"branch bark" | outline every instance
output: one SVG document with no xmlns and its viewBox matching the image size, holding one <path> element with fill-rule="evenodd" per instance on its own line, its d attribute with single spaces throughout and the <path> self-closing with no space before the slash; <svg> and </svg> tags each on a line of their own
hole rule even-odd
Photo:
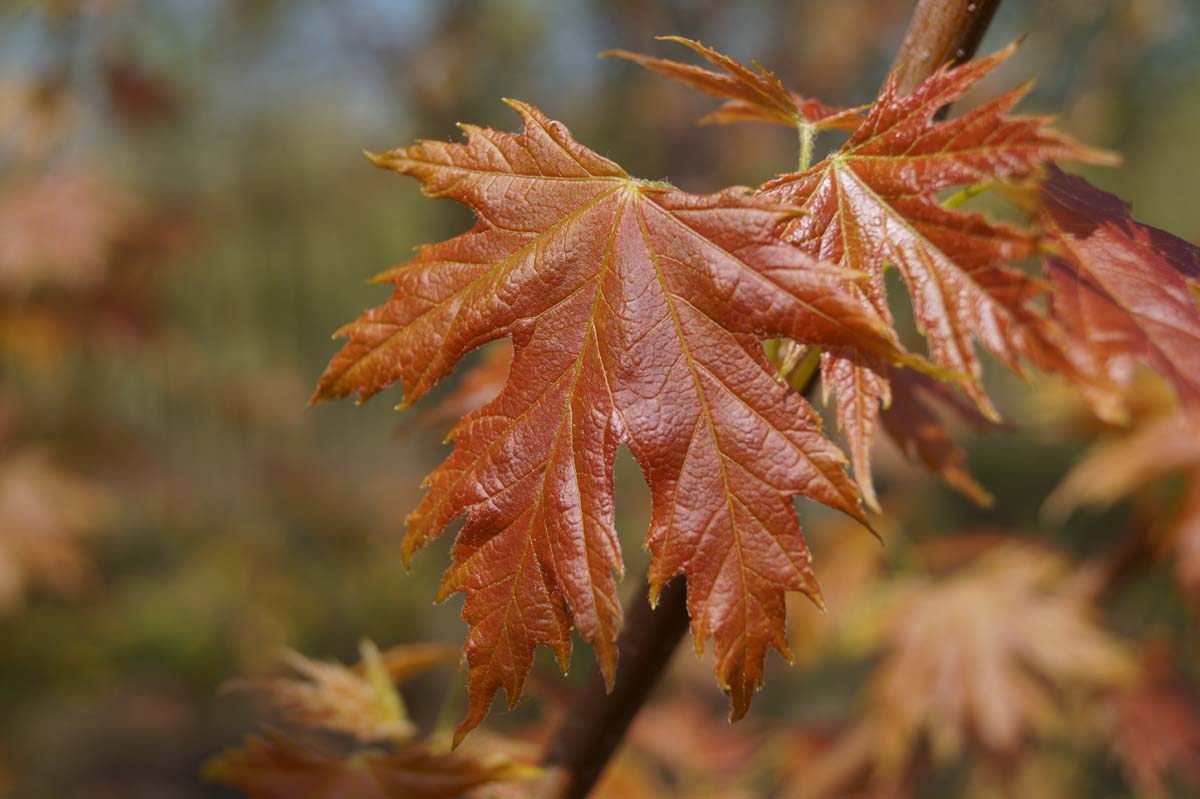
<svg viewBox="0 0 1200 799">
<path fill-rule="evenodd" d="M 690 620 L 686 605 L 685 579 L 679 575 L 663 588 L 656 608 L 651 608 L 646 595 L 642 594 L 629 610 L 618 643 L 618 669 L 612 693 L 607 693 L 604 681 L 598 673 L 574 695 L 563 722 L 544 759 L 544 765 L 562 770 L 567 783 L 561 796 L 565 799 L 582 799 L 588 794 L 623 738 L 629 726 L 667 668 L 674 652 L 687 632 Z"/>
<path fill-rule="evenodd" d="M 893 65 L 898 74 L 901 94 L 908 94 L 937 68 L 947 63 L 959 63 L 970 59 L 978 47 L 1001 0 L 919 0 Z"/>
<path fill-rule="evenodd" d="M 554 794 L 561 799 L 585 799 L 621 742 L 630 724 L 664 673 L 689 626 L 684 578 L 677 577 L 663 589 L 657 608 L 651 609 L 643 593 L 628 611 L 618 643 L 618 670 L 612 693 L 607 693 L 599 673 L 576 693 L 542 763 L 555 772 Z M 896 60 L 903 91 L 908 92 L 944 63 L 965 61 L 974 54 L 1000 0 L 919 0 Z M 810 378 L 803 393 L 809 394 L 816 379 Z"/>
</svg>

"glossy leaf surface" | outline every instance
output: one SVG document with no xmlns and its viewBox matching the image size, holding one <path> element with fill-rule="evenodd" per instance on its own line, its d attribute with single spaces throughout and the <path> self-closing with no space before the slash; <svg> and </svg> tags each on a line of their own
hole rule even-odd
<svg viewBox="0 0 1200 799">
<path fill-rule="evenodd" d="M 1026 90 L 1018 89 L 982 104 L 955 119 L 938 122 L 936 115 L 1012 54 L 1012 46 L 992 56 L 957 67 L 939 69 L 909 96 L 899 96 L 895 75 L 889 78 L 863 123 L 840 150 L 808 170 L 775 178 L 763 187 L 763 193 L 800 206 L 805 213 L 788 223 L 787 237 L 814 255 L 872 276 L 865 293 L 890 322 L 883 282 L 885 268 L 895 266 L 906 282 L 918 325 L 927 337 L 933 361 L 967 379 L 965 389 L 988 415 L 996 415 L 980 384 L 981 365 L 973 343 L 977 341 L 1014 370 L 1043 343 L 1030 329 L 1024 304 L 1037 294 L 1037 287 L 1006 264 L 1033 254 L 1033 238 L 1024 230 L 988 220 L 982 214 L 951 209 L 939 201 L 939 191 L 1030 176 L 1050 160 L 1106 161 L 1110 158 L 1049 129 L 1044 118 L 1008 116 Z M 850 441 L 860 484 L 871 482 L 867 448 L 876 428 L 878 409 L 890 399 L 881 368 L 862 353 L 835 349 L 826 354 L 822 372 L 838 400 L 838 418 Z"/>
<path fill-rule="evenodd" d="M 1077 177 L 1053 168 L 1042 188 L 1042 221 L 1054 247 L 1044 260 L 1047 276 L 1054 288 L 1052 313 L 1085 354 L 1090 369 L 1118 385 L 1127 386 L 1136 360 L 1147 363 L 1174 386 L 1184 404 L 1194 413 L 1200 413 L 1200 300 L 1195 292 L 1200 278 L 1200 248 L 1161 230 L 1134 221 L 1125 202 Z"/>
<path fill-rule="evenodd" d="M 575 142 L 566 129 L 528 105 L 511 102 L 526 123 L 520 136 L 467 126 L 467 143 L 424 142 L 374 158 L 377 164 L 422 179 L 427 195 L 458 199 L 477 213 L 478 224 L 459 238 L 421 248 L 416 258 L 379 276 L 396 287 L 392 299 L 342 330 L 349 340 L 321 379 L 316 398 L 372 394 L 402 379 L 408 403 L 424 393 L 468 351 L 491 339 L 511 335 L 515 348 L 510 377 L 496 400 L 464 418 L 452 431 L 456 451 L 428 478 L 429 493 L 410 519 L 406 558 L 458 517 L 466 516 L 440 596 L 466 592 L 470 707 L 459 736 L 480 722 L 499 687 L 516 702 L 538 643 L 550 647 L 566 667 L 572 625 L 594 646 L 610 684 L 616 667 L 614 642 L 621 615 L 613 575 L 622 568 L 613 521 L 612 470 L 617 444 L 627 443 L 650 483 L 653 505 L 650 533 L 652 595 L 677 574 L 687 575 L 689 609 L 697 646 L 714 639 L 717 677 L 733 700 L 735 717 L 745 713 L 770 645 L 785 652 L 784 592 L 819 594 L 790 498 L 802 495 L 861 518 L 857 490 L 843 469 L 844 457 L 821 433 L 814 411 L 780 381 L 763 354 L 760 339 L 772 337 L 853 349 L 882 360 L 905 360 L 874 308 L 849 287 L 848 274 L 805 254 L 775 234 L 797 211 L 739 188 L 701 197 L 631 178 L 620 167 Z"/>
</svg>

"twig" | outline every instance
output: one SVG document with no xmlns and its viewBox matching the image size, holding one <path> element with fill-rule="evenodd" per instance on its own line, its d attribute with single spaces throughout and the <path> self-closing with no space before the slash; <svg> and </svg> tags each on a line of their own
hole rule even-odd
<svg viewBox="0 0 1200 799">
<path fill-rule="evenodd" d="M 568 782 L 562 799 L 580 799 L 586 797 L 621 741 L 633 719 L 661 677 L 689 626 L 684 577 L 680 576 L 668 583 L 661 592 L 657 607 L 652 609 L 646 596 L 642 594 L 629 611 L 618 642 L 618 669 L 612 693 L 606 693 L 604 681 L 598 673 L 576 693 L 563 722 L 545 757 L 544 765 L 564 769 Z"/>
<path fill-rule="evenodd" d="M 972 57 L 984 35 L 1001 0 L 919 0 L 893 65 L 898 72 L 900 94 L 908 94 L 937 68 L 947 63 L 960 63 Z"/>
</svg>

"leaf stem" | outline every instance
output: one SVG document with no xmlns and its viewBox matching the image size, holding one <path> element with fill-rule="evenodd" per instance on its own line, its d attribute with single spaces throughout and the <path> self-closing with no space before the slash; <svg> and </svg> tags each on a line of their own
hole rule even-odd
<svg viewBox="0 0 1200 799">
<path fill-rule="evenodd" d="M 991 187 L 987 184 L 974 184 L 962 188 L 946 199 L 942 204 L 944 208 L 951 209 L 956 209 L 972 198 L 986 192 Z"/>
<path fill-rule="evenodd" d="M 815 134 L 815 126 L 806 122 L 798 122 L 797 126 L 799 134 L 800 148 L 798 167 L 798 171 L 802 172 L 808 169 L 811 164 Z"/>
</svg>

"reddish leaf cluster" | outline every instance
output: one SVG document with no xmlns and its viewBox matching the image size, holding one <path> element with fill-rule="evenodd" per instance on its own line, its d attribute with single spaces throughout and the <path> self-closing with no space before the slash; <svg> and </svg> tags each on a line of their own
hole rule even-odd
<svg viewBox="0 0 1200 799">
<path fill-rule="evenodd" d="M 405 560 L 458 517 L 467 517 L 439 596 L 465 592 L 470 705 L 458 737 L 480 722 L 499 687 L 516 702 L 538 643 L 552 648 L 565 668 L 573 626 L 592 644 L 611 685 L 621 613 L 614 581 L 622 566 L 613 523 L 612 468 L 617 446 L 625 443 L 638 461 L 652 491 L 650 594 L 684 574 L 696 646 L 714 639 L 717 678 L 732 699 L 734 718 L 746 712 L 769 646 L 787 654 L 783 598 L 789 590 L 820 597 L 790 499 L 804 495 L 863 520 L 859 492 L 874 506 L 869 447 L 881 420 L 902 446 L 971 497 L 986 499 L 933 410 L 945 405 L 975 423 L 997 416 L 983 389 L 975 341 L 1018 372 L 1024 361 L 1069 375 L 1098 396 L 1111 394 L 1109 382 L 1081 353 L 1083 335 L 1065 312 L 1044 316 L 1037 303 L 1050 287 L 1011 266 L 1039 249 L 1035 232 L 958 210 L 939 199 L 948 190 L 1036 179 L 1055 159 L 1108 163 L 1114 159 L 1052 130 L 1045 119 L 1009 114 L 1026 90 L 1014 90 L 948 121 L 938 113 L 1009 56 L 1012 48 L 962 67 L 940 69 L 910 95 L 901 97 L 894 75 L 868 110 L 836 109 L 795 95 L 761 66 L 752 70 L 698 43 L 680 39 L 719 71 L 621 52 L 616 54 L 726 100 L 709 121 L 760 120 L 796 126 L 802 138 L 801 171 L 777 177 L 755 193 L 737 188 L 702 197 L 636 178 L 574 140 L 565 128 L 524 103 L 510 102 L 526 124 L 519 135 L 465 125 L 465 144 L 426 141 L 372 158 L 378 165 L 419 178 L 428 196 L 456 198 L 477 214 L 476 227 L 452 240 L 419 248 L 417 256 L 376 278 L 395 287 L 392 298 L 339 331 L 350 339 L 322 376 L 313 400 L 356 394 L 363 400 L 400 380 L 411 404 L 479 345 L 505 336 L 513 340 L 513 362 L 498 396 L 454 426 L 455 452 L 428 478 L 429 494 L 409 519 Z M 857 488 L 807 402 L 789 389 L 762 352 L 766 338 L 782 338 L 821 356 L 821 377 L 849 441 Z M 902 274 L 935 367 L 899 348 L 882 280 L 889 265 Z M 829 126 L 852 131 L 846 144 L 815 166 L 808 166 L 812 135 Z M 959 384 L 978 412 L 941 384 L 900 368 L 914 366 Z M 1066 235 L 1055 210 L 1042 218 L 1053 233 Z M 1132 354 L 1155 360 L 1139 342 Z"/>
<path fill-rule="evenodd" d="M 1118 392 L 1129 388 L 1135 362 L 1145 362 L 1172 384 L 1190 414 L 1200 415 L 1200 275 L 1200 249 L 1166 232 L 1133 221 L 1125 202 L 1088 184 L 1084 179 L 1053 169 L 1042 187 L 1041 220 L 1051 240 L 1044 267 L 1053 289 L 1051 313 L 1076 344 L 1078 369 Z M 1095 393 L 1085 395 L 1095 402 Z"/>
<path fill-rule="evenodd" d="M 500 686 L 516 701 L 537 644 L 549 645 L 566 667 L 572 624 L 594 645 L 609 682 L 616 670 L 614 641 L 621 613 L 612 574 L 622 568 L 612 518 L 612 465 L 618 443 L 628 444 L 650 482 L 655 513 L 649 537 L 652 592 L 679 573 L 686 574 L 696 644 L 715 638 L 718 678 L 733 698 L 735 716 L 745 713 L 768 645 L 787 652 L 783 620 L 785 591 L 818 592 L 790 499 L 799 493 L 861 518 L 856 492 L 837 449 L 821 435 L 814 411 L 774 375 L 758 341 L 770 336 L 855 349 L 884 361 L 903 361 L 893 335 L 850 289 L 846 275 L 779 240 L 774 231 L 796 212 L 739 188 L 703 197 L 631 178 L 619 167 L 576 143 L 564 128 L 528 105 L 512 103 L 527 123 L 521 136 L 469 127 L 466 145 L 427 142 L 377 157 L 376 163 L 423 179 L 427 194 L 460 198 L 481 220 L 471 232 L 445 243 L 423 247 L 417 258 L 379 276 L 396 286 L 392 300 L 341 331 L 351 339 L 321 379 L 317 399 L 357 392 L 365 398 L 401 378 L 411 403 L 480 342 L 511 334 L 515 350 L 511 377 L 496 399 L 455 426 L 456 452 L 429 479 L 430 493 L 410 519 L 406 558 L 458 516 L 467 515 L 441 595 L 465 591 L 471 709 L 459 735 L 478 723 Z"/>
</svg>

